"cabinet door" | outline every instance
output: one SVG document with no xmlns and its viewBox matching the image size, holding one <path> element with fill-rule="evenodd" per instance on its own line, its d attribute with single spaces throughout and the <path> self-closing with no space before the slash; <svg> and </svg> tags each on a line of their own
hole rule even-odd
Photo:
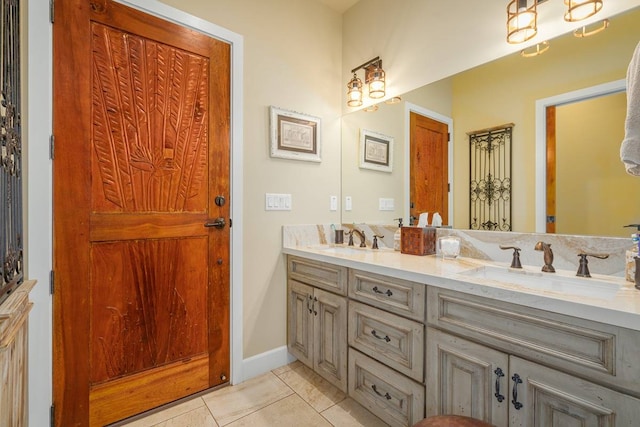
<svg viewBox="0 0 640 427">
<path fill-rule="evenodd" d="M 431 328 L 427 328 L 426 364 L 427 368 L 426 379 L 426 416 L 449 414 L 467 416 L 482 420 L 497 426 L 506 426 L 508 422 L 509 399 L 507 387 L 508 355 Z"/>
<path fill-rule="evenodd" d="M 310 367 L 313 366 L 313 288 L 293 280 L 288 280 L 288 346 L 289 352 L 304 364 Z"/>
<path fill-rule="evenodd" d="M 637 426 L 640 421 L 640 400 L 564 373 L 512 356 L 510 360 L 510 390 L 508 398 L 510 402 L 510 426 L 547 427 L 588 427 Z"/>
<path fill-rule="evenodd" d="M 347 392 L 347 338 L 346 334 L 347 326 L 347 305 L 346 298 L 315 288 L 313 297 L 314 319 L 314 370 L 325 379 L 343 391 Z"/>
</svg>

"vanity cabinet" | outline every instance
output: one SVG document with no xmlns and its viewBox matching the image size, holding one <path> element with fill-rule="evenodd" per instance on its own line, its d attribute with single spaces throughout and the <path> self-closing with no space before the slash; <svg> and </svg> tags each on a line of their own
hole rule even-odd
<svg viewBox="0 0 640 427">
<path fill-rule="evenodd" d="M 349 299 L 348 330 L 349 357 L 348 382 L 349 395 L 355 400 L 392 426 L 411 426 L 424 417 L 424 342 L 425 286 L 417 283 L 354 269 L 348 269 L 348 295 Z"/>
<path fill-rule="evenodd" d="M 428 317 L 426 356 L 427 415 L 456 414 L 482 419 L 497 426 L 633 426 L 640 418 L 640 403 L 637 380 L 639 372 L 637 353 L 640 337 L 637 332 L 608 325 L 429 286 L 427 293 Z"/>
<path fill-rule="evenodd" d="M 428 344 L 427 349 L 427 415 L 446 414 L 464 415 L 483 420 L 497 426 L 561 427 L 576 426 L 634 426 L 640 416 L 640 400 L 602 386 L 521 358 L 427 327 Z"/>
<path fill-rule="evenodd" d="M 288 346 L 289 352 L 329 382 L 347 393 L 347 300 L 346 296 L 326 291 L 318 286 L 340 292 L 346 293 L 346 268 L 330 265 L 293 257 L 289 257 L 288 300 Z"/>
</svg>

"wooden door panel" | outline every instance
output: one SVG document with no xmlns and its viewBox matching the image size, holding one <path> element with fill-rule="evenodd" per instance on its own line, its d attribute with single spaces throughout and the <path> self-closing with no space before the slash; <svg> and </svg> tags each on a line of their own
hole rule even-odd
<svg viewBox="0 0 640 427">
<path fill-rule="evenodd" d="M 229 228 L 209 228 L 204 225 L 217 217 L 229 221 L 230 45 L 197 32 L 153 17 L 110 0 L 59 0 L 55 2 L 54 47 L 54 130 L 57 150 L 54 165 L 54 265 L 57 289 L 54 298 L 54 398 L 57 426 L 104 425 L 229 381 L 230 356 L 229 299 L 230 288 Z M 225 203 L 214 203 L 217 195 L 224 197 Z"/>
<path fill-rule="evenodd" d="M 433 213 L 439 212 L 443 220 L 443 224 L 447 225 L 448 217 L 448 125 L 412 112 L 410 118 L 410 148 L 411 154 L 410 177 L 410 201 L 412 206 L 411 215 L 415 217 L 424 212 L 429 212 L 429 221 L 431 221 Z"/>
<path fill-rule="evenodd" d="M 206 238 L 133 241 L 95 244 L 92 248 L 92 270 L 93 282 L 91 300 L 91 380 L 94 384 L 192 357 L 207 352 L 207 332 L 206 328 L 207 272 L 200 267 L 208 251 Z"/>
<path fill-rule="evenodd" d="M 208 60 L 200 56 L 99 24 L 92 23 L 92 68 L 93 72 L 92 107 L 93 176 L 102 178 L 93 180 L 93 212 L 157 212 L 206 211 L 207 194 L 202 190 L 207 178 L 207 150 Z"/>
</svg>

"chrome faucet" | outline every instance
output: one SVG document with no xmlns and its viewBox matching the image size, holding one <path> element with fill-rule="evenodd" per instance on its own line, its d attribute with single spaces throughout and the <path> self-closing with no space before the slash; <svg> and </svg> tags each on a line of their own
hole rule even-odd
<svg viewBox="0 0 640 427">
<path fill-rule="evenodd" d="M 552 250 L 551 249 L 551 244 L 546 243 L 541 241 L 536 243 L 534 248 L 535 250 L 544 252 L 544 261 L 545 265 L 541 268 L 543 272 L 555 272 L 555 269 L 552 264 L 554 259 Z"/>
<path fill-rule="evenodd" d="M 364 232 L 355 228 L 354 228 L 349 232 L 347 233 L 349 236 L 348 246 L 354 246 L 353 238 L 353 234 L 355 233 L 359 236 L 360 240 L 360 247 L 366 247 L 366 240 Z"/>
</svg>

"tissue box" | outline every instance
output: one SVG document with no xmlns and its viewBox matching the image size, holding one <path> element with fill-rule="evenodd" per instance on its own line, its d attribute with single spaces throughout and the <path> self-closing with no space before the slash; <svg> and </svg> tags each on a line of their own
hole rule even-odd
<svg viewBox="0 0 640 427">
<path fill-rule="evenodd" d="M 436 227 L 401 227 L 401 253 L 415 255 L 430 255 L 436 253 Z"/>
</svg>

